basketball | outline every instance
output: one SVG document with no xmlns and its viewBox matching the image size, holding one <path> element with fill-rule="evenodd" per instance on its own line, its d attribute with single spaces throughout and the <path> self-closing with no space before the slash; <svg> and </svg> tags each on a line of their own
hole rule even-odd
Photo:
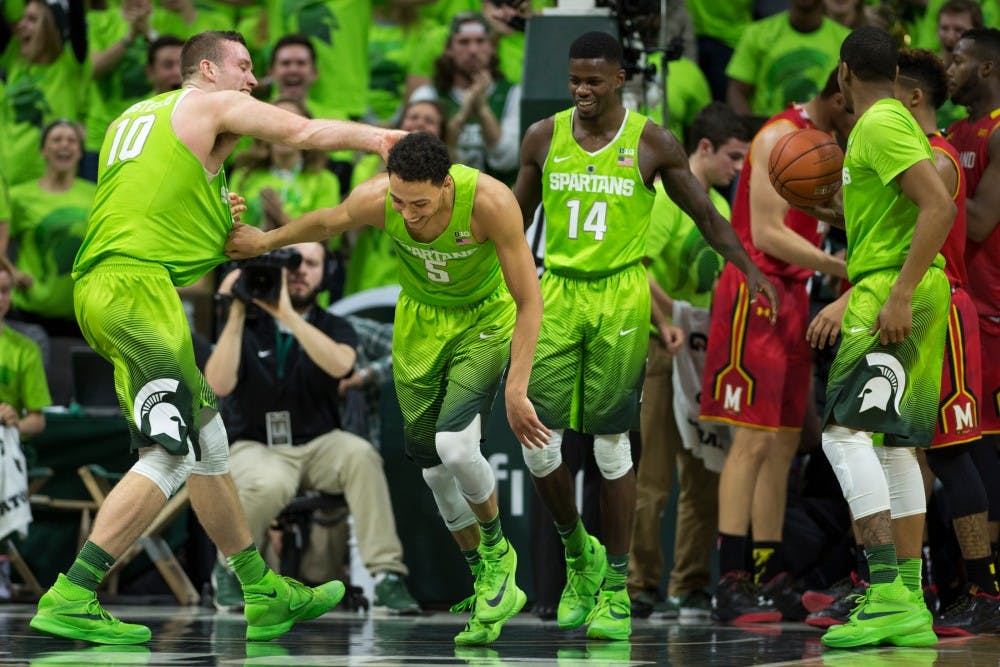
<svg viewBox="0 0 1000 667">
<path fill-rule="evenodd" d="M 832 136 L 815 129 L 801 129 L 784 135 L 774 147 L 769 158 L 769 174 L 772 185 L 781 196 L 793 205 L 808 207 L 822 203 L 835 194 L 840 188 L 844 156 L 841 149 Z"/>
</svg>

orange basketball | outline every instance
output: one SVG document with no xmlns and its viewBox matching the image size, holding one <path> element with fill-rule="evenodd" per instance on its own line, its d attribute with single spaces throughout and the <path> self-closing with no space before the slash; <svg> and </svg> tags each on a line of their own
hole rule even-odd
<svg viewBox="0 0 1000 667">
<path fill-rule="evenodd" d="M 832 136 L 815 129 L 801 129 L 784 135 L 774 147 L 769 158 L 769 174 L 771 182 L 777 192 L 791 204 L 799 206 L 812 206 L 826 201 L 840 189 L 844 156 L 841 149 Z"/>
</svg>

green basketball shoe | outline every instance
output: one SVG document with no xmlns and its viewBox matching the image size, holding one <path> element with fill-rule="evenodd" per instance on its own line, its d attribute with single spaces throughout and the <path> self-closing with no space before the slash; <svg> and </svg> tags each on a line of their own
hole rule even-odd
<svg viewBox="0 0 1000 667">
<path fill-rule="evenodd" d="M 509 541 L 505 538 L 499 543 L 491 547 L 479 547 L 482 569 L 477 577 L 475 585 L 476 593 L 475 610 L 477 618 L 483 623 L 494 623 L 507 620 L 521 609 L 517 604 L 524 594 L 516 585 L 517 555 Z"/>
<path fill-rule="evenodd" d="M 571 629 L 581 626 L 586 620 L 588 615 L 595 606 L 597 594 L 604 580 L 607 568 L 606 549 L 594 536 L 588 536 L 588 541 L 581 555 L 574 557 L 567 554 L 565 558 L 567 570 L 566 584 L 560 598 L 557 614 L 558 626 L 562 629 Z"/>
<path fill-rule="evenodd" d="M 59 574 L 56 582 L 39 600 L 37 612 L 30 622 L 30 627 L 38 631 L 66 638 L 83 640 L 95 643 L 116 645 L 139 644 L 149 641 L 152 632 L 146 626 L 122 622 L 103 609 L 96 597 L 95 593 L 70 582 L 63 574 Z"/>
<path fill-rule="evenodd" d="M 627 590 L 623 588 L 618 590 L 601 590 L 597 597 L 597 602 L 586 618 L 588 624 L 587 637 L 591 639 L 626 640 L 631 636 L 631 605 Z"/>
<path fill-rule="evenodd" d="M 910 602 L 914 605 L 923 621 L 922 625 L 905 634 L 889 636 L 882 644 L 890 644 L 900 647 L 911 647 L 916 648 L 933 646 L 937 644 L 938 638 L 933 629 L 933 615 L 927 607 L 922 589 L 921 591 L 910 591 Z"/>
<path fill-rule="evenodd" d="M 891 584 L 872 584 L 845 624 L 831 627 L 821 638 L 823 644 L 832 648 L 845 648 L 878 644 L 893 638 L 904 641 L 906 637 L 923 634 L 925 626 L 931 627 L 928 621 L 929 613 L 924 606 L 917 606 L 901 579 L 897 577 Z"/>
<path fill-rule="evenodd" d="M 333 581 L 311 588 L 289 577 L 280 576 L 269 569 L 260 582 L 244 588 L 245 604 L 244 612 L 248 623 L 246 637 L 249 641 L 269 641 L 287 632 L 295 622 L 309 620 L 322 615 L 337 605 L 345 595 L 345 585 L 339 581 Z"/>
</svg>

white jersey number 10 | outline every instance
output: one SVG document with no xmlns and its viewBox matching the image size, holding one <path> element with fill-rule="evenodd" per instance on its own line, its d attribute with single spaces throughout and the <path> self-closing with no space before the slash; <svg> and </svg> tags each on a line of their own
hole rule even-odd
<svg viewBox="0 0 1000 667">
<path fill-rule="evenodd" d="M 134 118 L 123 118 L 116 128 L 106 167 L 110 166 L 116 161 L 123 161 L 137 157 L 142 151 L 156 117 L 152 113 Z"/>
</svg>

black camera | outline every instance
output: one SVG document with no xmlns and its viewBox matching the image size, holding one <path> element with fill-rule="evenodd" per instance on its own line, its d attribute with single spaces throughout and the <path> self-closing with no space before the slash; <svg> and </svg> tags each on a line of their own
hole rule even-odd
<svg viewBox="0 0 1000 667">
<path fill-rule="evenodd" d="M 238 263 L 241 274 L 232 287 L 232 292 L 235 297 L 246 303 L 250 303 L 254 299 L 273 304 L 279 300 L 282 282 L 282 273 L 283 269 L 296 270 L 302 262 L 302 256 L 296 249 L 282 248 Z"/>
</svg>

